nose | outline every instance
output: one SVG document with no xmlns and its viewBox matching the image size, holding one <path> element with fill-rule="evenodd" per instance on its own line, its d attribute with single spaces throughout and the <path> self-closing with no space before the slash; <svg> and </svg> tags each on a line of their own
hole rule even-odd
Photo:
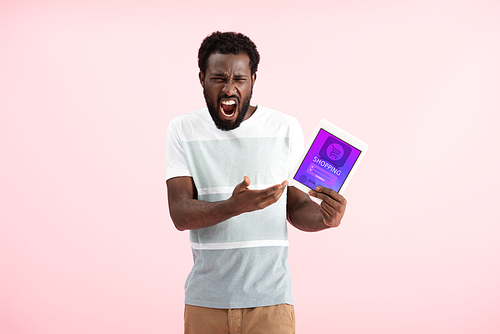
<svg viewBox="0 0 500 334">
<path fill-rule="evenodd" d="M 223 88 L 222 92 L 228 96 L 231 96 L 235 94 L 236 92 L 236 86 L 233 80 L 228 80 L 225 84 Z"/>
</svg>

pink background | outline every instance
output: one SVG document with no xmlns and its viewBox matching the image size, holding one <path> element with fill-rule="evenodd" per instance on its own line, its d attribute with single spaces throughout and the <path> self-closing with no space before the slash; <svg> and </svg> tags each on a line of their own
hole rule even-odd
<svg viewBox="0 0 500 334">
<path fill-rule="evenodd" d="M 500 217 L 498 208 L 500 123 L 500 2 L 487 0 L 439 1 L 249 1 L 121 1 L 105 0 L 35 1 L 3 0 L 0 5 L 0 332 L 9 334 L 152 333 L 182 333 L 183 321 L 183 285 L 192 262 L 187 232 L 175 231 L 167 210 L 164 179 L 166 128 L 171 117 L 205 106 L 197 76 L 196 52 L 204 36 L 215 30 L 236 30 L 247 34 L 256 42 L 262 57 L 253 102 L 292 114 L 300 120 L 307 141 L 320 118 L 326 118 L 369 143 L 371 148 L 344 194 L 350 204 L 340 228 L 310 235 L 290 228 L 290 264 L 293 271 L 298 333 L 500 333 Z"/>
</svg>

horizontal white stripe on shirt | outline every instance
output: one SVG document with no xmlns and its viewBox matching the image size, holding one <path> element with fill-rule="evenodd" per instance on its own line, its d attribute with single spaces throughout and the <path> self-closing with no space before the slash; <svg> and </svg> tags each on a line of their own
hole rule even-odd
<svg viewBox="0 0 500 334">
<path fill-rule="evenodd" d="M 230 242 L 228 243 L 197 243 L 191 242 L 191 248 L 199 250 L 211 250 L 224 249 L 247 248 L 256 247 L 277 246 L 286 247 L 289 245 L 288 240 L 255 240 L 253 241 Z"/>
</svg>

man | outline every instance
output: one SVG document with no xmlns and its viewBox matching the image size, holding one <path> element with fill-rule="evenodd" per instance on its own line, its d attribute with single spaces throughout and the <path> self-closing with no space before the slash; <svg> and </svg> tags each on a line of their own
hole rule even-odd
<svg viewBox="0 0 500 334">
<path fill-rule="evenodd" d="M 215 32 L 202 42 L 198 54 L 199 78 L 207 104 L 206 108 L 174 118 L 170 123 L 167 134 L 167 184 L 170 215 L 177 230 L 189 230 L 194 264 L 185 284 L 185 333 L 295 333 L 295 324 L 288 255 L 287 219 L 296 228 L 306 231 L 315 231 L 338 226 L 345 211 L 346 201 L 342 196 L 329 189 L 319 188 L 307 194 L 287 184 L 288 176 L 303 150 L 303 135 L 298 121 L 294 118 L 264 107 L 250 105 L 258 65 L 260 58 L 255 45 L 249 38 L 241 34 Z M 320 206 L 312 201 L 310 195 L 322 200 Z"/>
</svg>

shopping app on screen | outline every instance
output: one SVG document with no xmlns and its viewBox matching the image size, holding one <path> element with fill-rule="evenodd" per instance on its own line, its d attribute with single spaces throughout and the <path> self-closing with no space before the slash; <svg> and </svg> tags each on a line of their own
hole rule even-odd
<svg viewBox="0 0 500 334">
<path fill-rule="evenodd" d="M 326 187 L 338 192 L 359 156 L 361 151 L 334 136 L 321 128 L 315 139 L 313 144 L 294 177 L 294 179 L 314 190 L 318 186 Z"/>
</svg>

